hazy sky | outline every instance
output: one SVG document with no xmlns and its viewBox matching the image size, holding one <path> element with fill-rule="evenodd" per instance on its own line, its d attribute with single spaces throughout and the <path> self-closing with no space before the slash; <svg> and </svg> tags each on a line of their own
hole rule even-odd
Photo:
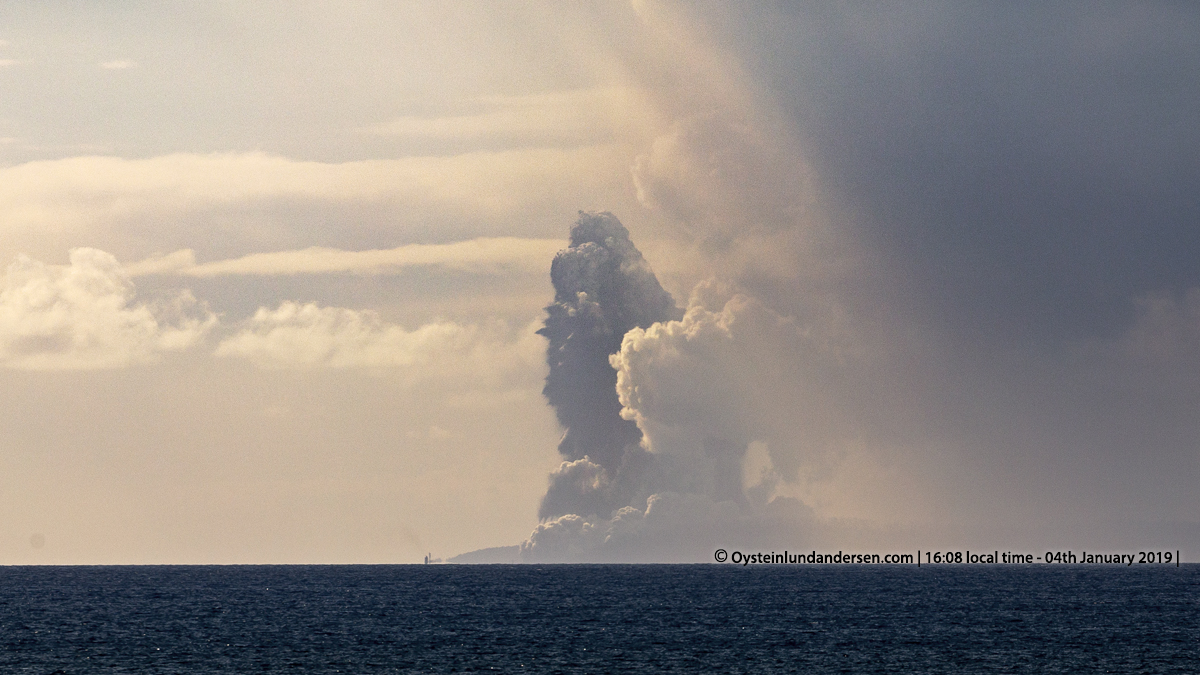
<svg viewBox="0 0 1200 675">
<path fill-rule="evenodd" d="M 168 563 L 407 562 L 520 543 L 558 558 L 699 559 L 714 547 L 845 548 L 1182 549 L 1200 556 L 1200 90 L 1200 11 L 1183 4 L 968 4 L 690 3 L 578 2 L 0 2 L 0 258 L 8 265 L 0 303 L 0 563 Z M 559 424 L 542 394 L 547 340 L 536 333 L 553 298 L 549 266 L 581 210 L 614 213 L 684 317 L 629 333 L 614 360 L 620 404 L 667 475 L 656 492 L 633 493 L 623 511 L 537 520 L 551 475 L 611 479 L 594 465 L 561 465 Z M 726 464 L 742 474 L 739 496 L 712 487 Z"/>
</svg>

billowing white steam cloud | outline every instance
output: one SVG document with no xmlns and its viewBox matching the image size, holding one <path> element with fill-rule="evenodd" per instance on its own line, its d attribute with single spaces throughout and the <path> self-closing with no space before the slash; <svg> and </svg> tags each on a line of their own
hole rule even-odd
<svg viewBox="0 0 1200 675">
<path fill-rule="evenodd" d="M 780 459 L 789 456 L 778 451 L 779 435 L 773 428 L 777 410 L 766 392 L 776 393 L 787 387 L 778 366 L 760 355 L 778 353 L 783 346 L 800 346 L 802 335 L 794 322 L 778 315 L 754 299 L 735 294 L 714 311 L 705 306 L 706 301 L 719 303 L 722 297 L 707 284 L 697 290 L 682 320 L 656 324 L 647 329 L 633 329 L 626 335 L 620 352 L 609 358 L 618 375 L 617 392 L 623 405 L 622 416 L 637 423 L 649 451 L 671 464 L 672 471 L 664 476 L 666 487 L 675 491 L 708 495 L 718 501 L 745 502 L 742 481 L 742 462 L 750 442 L 767 441 Z"/>
<path fill-rule="evenodd" d="M 131 305 L 135 289 L 113 255 L 90 247 L 71 249 L 69 266 L 51 266 L 21 255 L 7 270 L 4 289 L 0 294 L 0 366 L 28 370 L 79 370 L 112 368 L 157 361 L 163 352 L 181 351 L 197 343 L 216 323 L 217 319 L 185 291 L 167 303 L 154 306 L 145 304 Z"/>
</svg>

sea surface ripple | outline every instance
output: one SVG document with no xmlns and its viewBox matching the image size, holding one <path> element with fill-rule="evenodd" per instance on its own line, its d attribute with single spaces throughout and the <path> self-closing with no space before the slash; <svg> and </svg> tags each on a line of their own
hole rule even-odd
<svg viewBox="0 0 1200 675">
<path fill-rule="evenodd" d="M 601 673 L 885 673 L 1082 672 L 1193 673 L 1200 669 L 1200 567 L 946 566 L 741 567 L 712 565 L 387 565 L 383 566 L 146 566 L 0 567 L 0 673 L 447 673 L 470 672 Z"/>
</svg>

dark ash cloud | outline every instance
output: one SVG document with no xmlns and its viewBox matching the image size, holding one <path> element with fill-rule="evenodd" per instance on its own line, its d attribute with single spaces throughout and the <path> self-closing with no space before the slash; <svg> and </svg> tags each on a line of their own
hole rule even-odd
<svg viewBox="0 0 1200 675">
<path fill-rule="evenodd" d="M 966 342 L 1051 349 L 1059 340 L 1117 336 L 1136 320 L 1134 298 L 1166 289 L 1179 293 L 1200 284 L 1200 200 L 1200 127 L 1193 123 L 1200 97 L 1200 13 L 1190 4 L 968 3 L 844 5 L 798 2 L 729 9 L 709 4 L 704 23 L 715 28 L 790 117 L 829 199 L 838 201 L 865 241 L 886 256 L 893 280 L 902 277 L 912 295 L 904 300 L 929 325 Z"/>
<path fill-rule="evenodd" d="M 639 445 L 642 435 L 635 423 L 620 416 L 621 406 L 615 390 L 617 374 L 609 362 L 609 356 L 618 352 L 626 332 L 682 316 L 671 295 L 663 289 L 647 262 L 629 238 L 629 232 L 612 213 L 581 213 L 570 231 L 570 246 L 555 257 L 550 270 L 555 293 L 554 302 L 546 308 L 547 317 L 541 334 L 548 338 L 547 358 L 550 369 L 543 392 L 565 431 L 558 449 L 567 462 L 551 476 L 551 484 L 538 515 L 543 519 L 572 513 L 608 517 L 614 509 L 627 504 L 636 483 L 631 477 L 645 470 L 651 459 Z"/>
</svg>

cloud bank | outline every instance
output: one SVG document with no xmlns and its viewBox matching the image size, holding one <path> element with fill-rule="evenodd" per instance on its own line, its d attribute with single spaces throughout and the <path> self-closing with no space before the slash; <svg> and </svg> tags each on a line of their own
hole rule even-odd
<svg viewBox="0 0 1200 675">
<path fill-rule="evenodd" d="M 156 362 L 165 353 L 182 351 L 197 345 L 217 322 L 217 318 L 186 292 L 158 305 L 134 304 L 134 286 L 113 256 L 101 250 L 78 248 L 71 250 L 69 266 L 51 266 L 21 255 L 6 271 L 4 291 L 0 292 L 0 366 L 26 370 L 81 370 L 114 368 Z"/>
<path fill-rule="evenodd" d="M 374 370 L 402 383 L 437 382 L 483 391 L 495 391 L 522 385 L 541 371 L 538 361 L 543 345 L 533 325 L 514 327 L 499 319 L 472 325 L 449 321 L 436 321 L 410 329 L 382 320 L 376 312 L 287 301 L 275 309 L 261 308 L 234 334 L 220 341 L 213 354 L 219 358 L 243 359 L 269 370 L 358 369 Z"/>
</svg>

